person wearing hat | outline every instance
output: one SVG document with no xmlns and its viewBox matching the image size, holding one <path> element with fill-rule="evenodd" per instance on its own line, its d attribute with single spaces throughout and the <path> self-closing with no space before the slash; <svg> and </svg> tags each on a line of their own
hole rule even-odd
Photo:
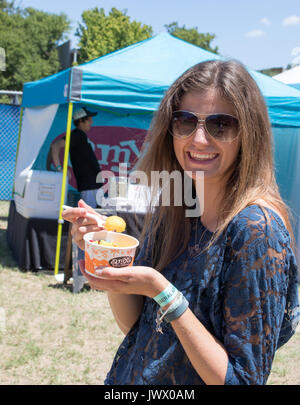
<svg viewBox="0 0 300 405">
<path fill-rule="evenodd" d="M 89 205 L 96 209 L 97 203 L 96 195 L 102 184 L 96 182 L 97 176 L 101 170 L 98 160 L 88 140 L 87 134 L 91 128 L 93 122 L 93 118 L 97 113 L 89 111 L 87 108 L 83 107 L 76 110 L 73 116 L 73 120 L 75 127 L 71 133 L 69 154 L 74 174 L 77 184 L 77 189 L 80 193 L 80 199 L 84 200 Z M 84 252 L 79 247 L 77 251 L 77 246 L 73 246 L 74 278 L 74 292 L 79 292 L 82 288 L 86 280 L 82 275 L 77 261 L 84 258 Z M 65 136 L 51 145 L 51 157 L 56 171 L 62 171 L 62 168 L 59 157 L 61 148 L 65 148 Z"/>
<path fill-rule="evenodd" d="M 90 111 L 84 107 L 74 111 L 73 120 L 75 127 L 71 132 L 70 147 L 70 158 L 74 174 L 77 184 L 77 189 L 80 193 L 80 197 L 87 203 L 95 208 L 97 207 L 96 194 L 102 184 L 96 182 L 97 175 L 101 170 L 100 166 L 93 150 L 88 140 L 87 134 L 89 131 L 93 123 L 92 117 L 98 114 Z M 60 151 L 65 145 L 65 136 L 51 145 L 51 154 L 53 163 L 56 171 L 61 171 L 62 168 L 59 157 Z"/>
</svg>

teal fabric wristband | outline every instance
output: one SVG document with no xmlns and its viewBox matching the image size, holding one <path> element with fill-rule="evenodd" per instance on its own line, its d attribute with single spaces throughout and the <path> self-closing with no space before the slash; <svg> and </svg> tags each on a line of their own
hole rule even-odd
<svg viewBox="0 0 300 405">
<path fill-rule="evenodd" d="M 185 297 L 183 296 L 182 302 L 181 302 L 179 306 L 177 306 L 174 310 L 169 312 L 165 315 L 163 319 L 167 322 L 170 322 L 180 317 L 187 309 L 189 305 L 189 303 Z"/>
<path fill-rule="evenodd" d="M 175 299 L 173 303 L 164 311 L 160 308 L 157 313 L 156 324 L 156 331 L 162 333 L 163 333 L 162 329 L 161 324 L 165 316 L 170 312 L 174 311 L 181 303 L 183 299 L 183 295 L 182 293 L 177 291 Z"/>
<path fill-rule="evenodd" d="M 178 292 L 178 291 L 175 286 L 173 286 L 170 282 L 167 287 L 160 293 L 156 296 L 152 298 L 162 307 L 166 305 L 172 301 L 176 296 Z"/>
</svg>

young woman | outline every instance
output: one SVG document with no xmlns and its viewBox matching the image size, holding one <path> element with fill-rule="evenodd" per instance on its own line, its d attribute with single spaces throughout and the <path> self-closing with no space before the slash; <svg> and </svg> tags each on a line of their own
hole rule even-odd
<svg viewBox="0 0 300 405">
<path fill-rule="evenodd" d="M 271 130 L 266 107 L 262 96 L 254 80 L 240 63 L 233 61 L 207 61 L 193 67 L 183 74 L 170 88 L 163 99 L 149 132 L 147 151 L 138 167 L 150 177 L 153 171 L 184 172 L 193 178 L 196 191 L 197 172 L 204 172 L 204 195 L 197 195 L 203 202 L 201 217 L 187 217 L 185 205 L 157 206 L 154 214 L 151 208 L 145 224 L 142 248 L 134 266 L 120 269 L 107 268 L 99 272 L 100 280 L 85 274 L 93 288 L 106 291 L 115 319 L 126 336 L 119 348 L 105 384 L 265 384 L 269 375 L 275 351 L 291 337 L 295 329 L 298 308 L 297 269 L 292 246 L 292 232 L 287 209 L 280 196 L 273 173 Z M 64 218 L 73 222 L 73 238 L 83 248 L 83 234 L 98 229 L 91 219 L 83 217 L 91 209 L 81 200 L 79 207 L 64 212 Z"/>
</svg>

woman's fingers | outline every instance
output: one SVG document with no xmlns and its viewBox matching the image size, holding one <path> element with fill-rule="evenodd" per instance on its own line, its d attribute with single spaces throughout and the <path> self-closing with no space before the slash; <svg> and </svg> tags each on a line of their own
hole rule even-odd
<svg viewBox="0 0 300 405">
<path fill-rule="evenodd" d="M 87 209 L 74 207 L 75 208 L 69 208 L 63 211 L 62 213 L 62 217 L 63 219 L 68 221 L 69 222 L 75 222 L 78 218 L 83 217 L 86 215 L 86 210 Z"/>
<path fill-rule="evenodd" d="M 95 220 L 91 218 L 87 218 L 86 215 L 88 212 L 100 217 L 101 219 L 106 220 L 107 217 L 103 215 L 98 214 L 95 210 L 88 205 L 82 200 L 79 200 L 78 205 L 78 207 L 74 207 L 65 209 L 62 213 L 62 218 L 70 222 L 75 222 L 77 219 L 82 218 L 82 220 L 87 220 L 82 224 L 96 223 L 96 221 Z"/>
<path fill-rule="evenodd" d="M 78 263 L 81 271 L 84 276 L 90 280 L 90 279 L 93 281 L 101 279 L 102 280 L 113 280 L 126 281 L 130 278 L 130 274 L 128 274 L 128 272 L 118 269 L 110 267 L 104 268 L 101 270 L 95 270 L 95 272 L 98 277 L 92 276 L 88 274 L 85 270 L 85 261 L 81 259 Z M 130 269 L 128 266 L 129 271 L 130 273 Z M 100 277 L 102 278 L 97 278 Z"/>
<path fill-rule="evenodd" d="M 77 221 L 76 222 L 72 224 L 71 234 L 75 243 L 84 251 L 85 247 L 84 235 L 90 232 L 95 232 L 99 231 L 100 228 L 95 224 L 90 225 L 86 226 L 81 226 L 81 224 L 78 224 Z"/>
<path fill-rule="evenodd" d="M 99 231 L 99 230 L 103 229 L 98 226 L 96 220 L 92 218 L 84 217 L 80 217 L 75 220 L 72 224 L 71 234 L 75 243 L 82 249 L 84 249 L 84 240 L 83 238 L 86 233 Z"/>
<path fill-rule="evenodd" d="M 85 209 L 86 211 L 98 216 L 103 220 L 105 221 L 108 218 L 106 217 L 108 216 L 102 215 L 98 213 L 91 207 L 87 204 L 86 204 L 84 200 L 80 199 L 78 202 L 78 207 L 82 208 L 80 209 Z"/>
<path fill-rule="evenodd" d="M 90 212 L 94 212 L 94 209 L 93 211 L 92 207 L 85 203 L 86 202 L 82 199 L 81 198 L 78 202 L 78 207 L 83 208 Z"/>
<path fill-rule="evenodd" d="M 85 261 L 80 259 L 79 264 L 81 272 L 85 278 L 86 278 L 90 285 L 92 289 L 94 289 L 102 291 L 108 291 L 121 292 L 123 291 L 124 283 L 120 280 L 110 280 L 106 278 L 99 278 L 88 274 L 85 270 Z"/>
<path fill-rule="evenodd" d="M 84 249 L 85 245 L 83 237 L 86 233 L 98 231 L 104 228 L 98 226 L 95 218 L 86 217 L 87 213 L 91 213 L 100 217 L 104 222 L 107 217 L 99 214 L 91 207 L 87 204 L 81 199 L 78 203 L 78 207 L 69 208 L 63 211 L 62 218 L 72 223 L 71 234 L 75 243 L 82 249 Z"/>
<path fill-rule="evenodd" d="M 73 240 L 80 248 L 80 249 L 84 250 L 85 248 L 85 242 L 83 238 L 84 236 L 87 232 L 85 228 L 84 229 L 78 228 L 76 224 L 73 224 L 72 226 L 71 233 Z M 93 227 L 90 228 L 91 232 L 97 230 L 95 231 L 99 230 L 96 225 L 96 229 L 93 229 Z"/>
<path fill-rule="evenodd" d="M 121 268 L 121 269 L 110 267 L 106 267 L 106 268 L 95 270 L 95 273 L 99 276 L 104 279 L 111 280 L 119 280 L 125 282 L 129 280 L 132 275 L 132 267 Z"/>
</svg>

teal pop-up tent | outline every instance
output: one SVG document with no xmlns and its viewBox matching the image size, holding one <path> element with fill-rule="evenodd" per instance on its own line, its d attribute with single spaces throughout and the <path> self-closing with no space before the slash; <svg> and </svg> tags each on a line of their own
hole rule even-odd
<svg viewBox="0 0 300 405">
<path fill-rule="evenodd" d="M 152 114 L 157 108 L 166 90 L 177 77 L 194 64 L 207 60 L 224 58 L 164 33 L 76 67 L 71 68 L 36 82 L 26 83 L 23 90 L 23 103 L 24 114 L 16 168 L 16 177 L 27 168 L 45 169 L 45 152 L 57 134 L 65 130 L 66 118 L 68 114 L 63 176 L 67 175 L 68 152 L 73 105 L 86 105 L 99 112 L 98 117 L 99 138 L 94 146 L 101 149 L 100 164 L 105 150 L 108 157 L 108 149 L 101 136 L 101 130 L 117 128 L 130 128 L 130 135 L 143 138 L 146 131 L 152 118 Z M 275 140 L 275 158 L 278 180 L 283 196 L 296 215 L 295 229 L 297 233 L 300 211 L 300 189 L 298 185 L 300 180 L 300 91 L 285 85 L 267 76 L 254 71 L 250 71 L 264 95 L 268 107 Z M 128 161 L 130 156 L 124 152 L 131 138 L 124 139 L 121 129 L 114 147 L 125 153 L 117 155 L 120 163 Z M 43 117 L 40 131 L 35 131 L 36 123 L 31 117 Z M 137 144 L 130 143 L 131 150 L 138 154 Z M 33 150 L 28 151 L 28 144 L 32 143 L 33 135 L 35 144 Z M 110 166 L 117 160 L 115 155 L 110 162 L 105 162 Z M 61 194 L 61 206 L 64 199 L 64 183 Z M 60 236 L 58 231 L 58 253 Z M 61 219 L 61 209 L 58 217 Z"/>
<path fill-rule="evenodd" d="M 150 39 L 138 43 L 79 66 L 64 71 L 39 81 L 25 84 L 24 88 L 23 105 L 27 107 L 61 104 L 71 101 L 103 107 L 155 112 L 163 93 L 177 77 L 194 64 L 207 60 L 223 58 L 172 36 L 166 33 L 162 33 Z M 300 113 L 299 107 L 300 103 L 299 93 L 267 76 L 254 71 L 250 71 L 260 88 L 267 101 L 272 124 L 295 127 L 299 127 Z"/>
</svg>

